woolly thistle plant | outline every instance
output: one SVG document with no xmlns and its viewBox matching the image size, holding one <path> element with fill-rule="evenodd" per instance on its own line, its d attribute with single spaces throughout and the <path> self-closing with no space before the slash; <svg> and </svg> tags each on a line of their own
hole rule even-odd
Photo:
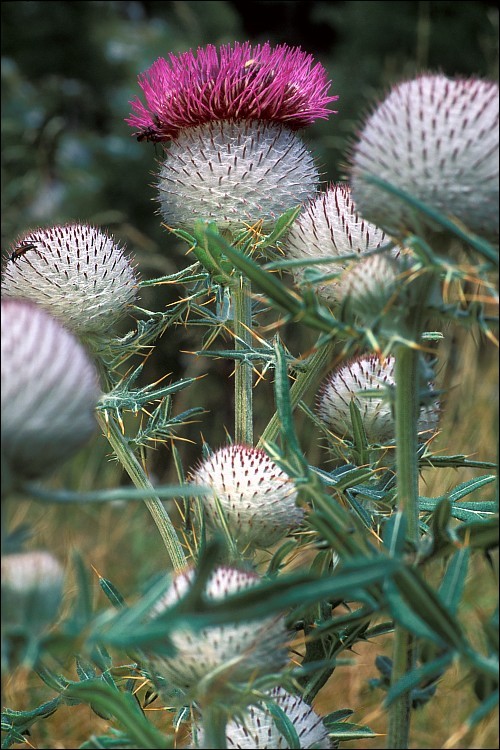
<svg viewBox="0 0 500 750">
<path fill-rule="evenodd" d="M 96 369 L 79 341 L 45 310 L 30 301 L 18 299 L 3 299 L 1 303 L 1 395 L 2 417 L 1 423 L 2 457 L 14 477 L 35 478 L 50 472 L 71 456 L 88 441 L 96 429 L 95 410 L 100 394 Z"/>
<path fill-rule="evenodd" d="M 241 718 L 229 722 L 226 727 L 226 739 L 228 748 L 249 748 L 284 750 L 290 747 L 288 740 L 278 727 L 275 716 L 266 703 L 259 706 L 249 706 Z M 279 686 L 269 693 L 269 699 L 282 710 L 298 736 L 301 748 L 305 749 L 310 748 L 327 749 L 332 747 L 327 730 L 320 716 L 300 696 L 291 694 Z M 196 733 L 196 747 L 203 747 L 203 731 Z"/>
<path fill-rule="evenodd" d="M 67 328 L 88 339 L 108 333 L 110 329 L 124 314 L 128 306 L 133 303 L 137 295 L 138 279 L 133 265 L 122 248 L 108 234 L 93 226 L 75 223 L 30 231 L 17 241 L 11 252 L 2 276 L 2 296 L 12 298 L 25 298 L 35 301 L 64 323 Z"/>
<path fill-rule="evenodd" d="M 318 173 L 312 156 L 302 143 L 295 131 L 331 114 L 326 106 L 338 98 L 327 94 L 329 84 L 323 67 L 302 50 L 280 45 L 272 48 L 269 43 L 258 45 L 236 43 L 218 48 L 212 45 L 165 59 L 160 57 L 139 79 L 146 104 L 137 99 L 132 102 L 133 112 L 128 121 L 139 140 L 171 143 L 160 169 L 158 184 L 161 214 L 166 224 L 175 228 L 191 228 L 195 219 L 214 220 L 221 229 L 237 230 L 260 221 L 267 227 L 287 210 L 301 203 L 317 190 Z"/>
<path fill-rule="evenodd" d="M 385 99 L 377 105 L 360 130 L 351 155 L 351 184 L 353 195 L 361 215 L 395 236 L 417 233 L 425 237 L 441 228 L 438 223 L 397 196 L 388 193 L 369 179 L 373 177 L 382 179 L 444 215 L 457 220 L 469 230 L 498 244 L 499 158 L 499 90 L 498 83 L 476 79 L 451 79 L 443 75 L 422 75 L 417 78 L 394 86 Z"/>
<path fill-rule="evenodd" d="M 224 522 L 230 534 L 241 551 L 255 548 L 268 548 L 286 536 L 290 531 L 299 526 L 305 513 L 297 504 L 297 493 L 293 481 L 263 450 L 244 445 L 229 445 L 216 451 L 198 465 L 191 475 L 193 484 L 210 487 L 212 492 L 200 498 L 204 514 L 211 529 L 220 529 Z"/>
<path fill-rule="evenodd" d="M 339 437 L 352 439 L 353 433 L 350 405 L 353 400 L 359 410 L 368 442 L 375 445 L 383 445 L 394 440 L 395 434 L 395 423 L 393 410 L 388 389 L 395 389 L 395 360 L 393 356 L 388 357 L 382 362 L 375 354 L 354 359 L 330 373 L 322 383 L 317 398 L 317 411 L 319 416 L 329 428 Z M 427 440 L 436 432 L 439 418 L 439 407 L 437 401 L 421 407 L 418 427 L 420 439 Z"/>
<path fill-rule="evenodd" d="M 211 680 L 216 679 L 218 684 L 241 682 L 261 674 L 280 670 L 287 662 L 287 646 L 288 636 L 283 617 L 277 614 L 254 621 L 210 627 L 199 630 L 191 629 L 187 621 L 184 627 L 168 633 L 177 653 L 171 657 L 148 654 L 151 668 L 173 686 L 185 690 L 196 691 L 208 686 Z M 220 601 L 232 594 L 247 590 L 259 583 L 261 579 L 256 573 L 231 567 L 222 566 L 215 569 L 209 577 L 204 594 L 209 601 Z M 188 592 L 195 576 L 195 570 L 191 568 L 175 575 L 167 592 L 154 606 L 149 614 L 151 618 L 157 617 L 168 608 L 180 601 Z"/>
<path fill-rule="evenodd" d="M 307 261 L 316 260 L 322 262 L 314 267 L 314 278 L 306 268 L 300 268 L 294 272 L 297 281 L 301 282 L 309 278 L 319 296 L 330 305 L 338 306 L 350 298 L 358 310 L 368 313 L 367 304 L 380 312 L 393 293 L 397 276 L 396 251 L 392 251 L 390 255 L 366 255 L 383 247 L 388 241 L 383 231 L 360 216 L 353 200 L 350 188 L 343 184 L 333 184 L 323 193 L 308 201 L 301 213 L 292 225 L 284 242 L 284 249 L 289 258 Z"/>
</svg>

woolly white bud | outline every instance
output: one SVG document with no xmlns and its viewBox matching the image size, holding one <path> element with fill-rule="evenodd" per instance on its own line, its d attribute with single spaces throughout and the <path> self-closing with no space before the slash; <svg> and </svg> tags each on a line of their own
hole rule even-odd
<svg viewBox="0 0 500 750">
<path fill-rule="evenodd" d="M 367 322 L 371 322 L 374 318 L 383 313 L 394 299 L 398 291 L 399 265 L 396 259 L 386 255 L 375 255 L 360 260 L 356 265 L 346 271 L 341 282 L 347 302 L 350 308 L 358 317 Z"/>
<path fill-rule="evenodd" d="M 230 721 L 226 727 L 226 738 L 228 748 L 255 748 L 259 749 L 270 748 L 277 750 L 285 750 L 290 747 L 286 739 L 276 726 L 276 721 L 268 707 L 263 704 L 262 707 L 254 706 L 248 706 L 242 719 Z M 311 748 L 326 749 L 332 747 L 327 730 L 320 716 L 299 696 L 291 694 L 279 687 L 272 690 L 269 696 L 283 711 L 293 726 L 299 739 L 300 747 L 304 749 Z M 197 732 L 198 746 L 203 746 L 203 730 Z"/>
<path fill-rule="evenodd" d="M 90 438 L 96 427 L 94 412 L 100 394 L 96 370 L 80 342 L 56 320 L 40 307 L 25 300 L 5 299 L 1 303 L 1 398 L 2 414 L 1 425 L 2 453 L 13 474 L 27 478 L 38 477 L 50 471 L 71 456 Z"/>
<path fill-rule="evenodd" d="M 395 359 L 391 355 L 383 363 L 374 355 L 356 359 L 329 374 L 323 383 L 318 394 L 317 410 L 320 417 L 334 433 L 340 437 L 352 437 L 352 426 L 350 412 L 350 404 L 353 400 L 360 412 L 367 438 L 370 444 L 384 444 L 395 439 L 395 423 L 390 402 L 383 390 L 395 386 Z M 439 417 L 438 403 L 422 407 L 418 424 L 419 434 L 423 439 L 428 439 L 432 433 L 436 431 Z M 380 396 L 363 396 L 363 391 L 380 391 Z"/>
<path fill-rule="evenodd" d="M 50 552 L 42 550 L 7 554 L 1 557 L 2 626 L 22 626 L 33 632 L 41 632 L 55 619 L 62 597 L 64 578 L 64 571 L 60 563 Z"/>
<path fill-rule="evenodd" d="M 223 671 L 227 681 L 244 681 L 259 673 L 282 669 L 287 660 L 286 644 L 288 636 L 282 616 L 278 615 L 249 622 L 243 622 L 207 628 L 200 630 L 191 630 L 188 625 L 169 634 L 178 653 L 171 657 L 150 657 L 152 668 L 173 685 L 185 689 L 192 688 L 217 669 L 219 679 Z M 250 588 L 258 584 L 260 579 L 257 574 L 228 567 L 219 567 L 211 574 L 204 594 L 208 600 L 219 601 L 230 595 Z M 168 590 L 151 611 L 153 617 L 174 605 L 187 593 L 196 573 L 192 568 L 175 576 Z"/>
<path fill-rule="evenodd" d="M 353 200 L 348 186 L 341 184 L 329 186 L 327 191 L 309 201 L 290 229 L 284 244 L 285 250 L 289 256 L 300 260 L 317 259 L 326 260 L 330 258 L 337 262 L 319 264 L 313 267 L 318 276 L 333 274 L 337 277 L 323 281 L 319 279 L 315 284 L 316 292 L 330 304 L 339 304 L 345 299 L 348 289 L 343 281 L 346 277 L 345 270 L 351 267 L 355 267 L 356 261 L 341 260 L 344 256 L 355 255 L 362 256 L 381 247 L 385 240 L 384 232 L 360 217 Z M 297 281 L 301 281 L 306 273 L 305 268 L 294 271 Z"/>
<path fill-rule="evenodd" d="M 297 493 L 292 479 L 261 449 L 239 445 L 230 445 L 216 451 L 198 466 L 192 477 L 193 483 L 211 488 L 213 492 L 201 498 L 206 519 L 212 528 L 221 528 L 221 521 L 217 500 L 220 504 L 230 532 L 240 548 L 251 547 L 267 548 L 286 536 L 292 529 L 298 527 L 303 519 L 304 511 L 296 505 Z"/>
<path fill-rule="evenodd" d="M 264 228 L 269 229 L 277 218 L 287 210 L 303 202 L 315 192 L 318 181 L 318 173 L 311 155 L 297 135 L 287 128 L 277 124 L 258 121 L 231 122 L 218 121 L 182 130 L 169 147 L 166 159 L 161 167 L 158 184 L 161 215 L 167 226 L 190 229 L 196 219 L 216 222 L 220 229 L 240 230 L 261 220 Z"/>
<path fill-rule="evenodd" d="M 82 224 L 68 224 L 29 232 L 16 244 L 5 268 L 2 281 L 2 295 L 6 297 L 25 298 L 35 301 L 64 323 L 66 327 L 79 335 L 90 336 L 106 332 L 124 313 L 127 306 L 133 302 L 137 294 L 137 279 L 133 267 L 123 251 L 112 238 L 97 228 Z"/>
<path fill-rule="evenodd" d="M 418 212 L 402 200 L 366 180 L 366 176 L 375 176 L 406 192 L 447 216 L 456 218 L 470 230 L 494 242 L 498 242 L 499 162 L 499 91 L 497 83 L 474 79 L 453 80 L 441 75 L 425 75 L 395 86 L 384 101 L 378 105 L 363 127 L 353 150 L 351 184 L 355 201 L 362 215 L 395 236 L 427 229 L 440 230 L 439 226 L 422 213 Z"/>
</svg>

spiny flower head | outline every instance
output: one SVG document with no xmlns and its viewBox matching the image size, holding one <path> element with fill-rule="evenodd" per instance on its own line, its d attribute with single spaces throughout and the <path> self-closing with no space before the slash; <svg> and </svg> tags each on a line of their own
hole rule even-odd
<svg viewBox="0 0 500 750">
<path fill-rule="evenodd" d="M 269 748 L 276 750 L 285 750 L 290 747 L 286 738 L 279 730 L 276 723 L 276 718 L 266 704 L 260 706 L 251 705 L 247 708 L 241 720 L 231 720 L 226 727 L 226 738 L 228 748 L 256 748 L 260 749 Z M 329 737 L 328 732 L 320 716 L 300 696 L 291 694 L 281 687 L 276 687 L 269 693 L 269 697 L 286 715 L 296 732 L 299 739 L 300 748 L 317 748 L 326 749 L 332 746 Z M 203 732 L 198 732 L 198 745 L 202 747 Z"/>
<path fill-rule="evenodd" d="M 367 438 L 370 444 L 384 444 L 395 439 L 395 422 L 389 396 L 387 390 L 395 387 L 395 360 L 393 356 L 389 356 L 382 362 L 374 355 L 357 358 L 335 370 L 328 375 L 320 388 L 317 400 L 317 410 L 320 417 L 337 436 L 352 438 L 352 425 L 350 411 L 350 402 L 354 401 L 360 412 Z M 419 433 L 424 440 L 429 438 L 436 430 L 439 417 L 439 405 L 435 402 L 421 408 L 419 422 Z M 363 391 L 380 391 L 380 396 L 364 396 Z"/>
<path fill-rule="evenodd" d="M 65 326 L 79 335 L 88 336 L 107 332 L 137 296 L 137 277 L 133 266 L 121 247 L 107 234 L 98 228 L 85 224 L 76 223 L 30 231 L 14 245 L 3 273 L 2 284 L 2 296 L 29 299 L 39 304 L 63 322 Z"/>
<path fill-rule="evenodd" d="M 351 182 L 354 198 L 362 215 L 396 237 L 412 232 L 424 234 L 429 231 L 442 230 L 438 224 L 400 199 L 367 180 L 371 177 L 378 177 L 418 199 L 448 217 L 458 219 L 467 229 L 494 242 L 498 242 L 499 160 L 499 90 L 498 83 L 476 79 L 450 79 L 443 75 L 422 75 L 415 79 L 395 85 L 386 98 L 377 106 L 360 131 L 352 152 Z"/>
<path fill-rule="evenodd" d="M 261 449 L 237 444 L 223 447 L 201 462 L 192 475 L 193 483 L 211 488 L 211 493 L 201 498 L 205 517 L 212 528 L 222 528 L 217 500 L 221 507 L 230 531 L 240 549 L 257 547 L 267 548 L 286 536 L 294 528 L 298 528 L 305 512 L 296 504 L 297 494 L 293 480 Z"/>
<path fill-rule="evenodd" d="M 318 274 L 326 275 L 335 274 L 339 277 L 314 284 L 318 294 L 331 304 L 339 304 L 345 298 L 347 291 L 344 281 L 346 269 L 354 265 L 357 261 L 341 260 L 345 256 L 356 255 L 361 258 L 367 253 L 381 247 L 386 239 L 383 231 L 360 216 L 348 186 L 343 184 L 331 184 L 326 191 L 309 200 L 301 213 L 291 227 L 284 242 L 284 249 L 288 256 L 301 260 L 316 259 L 326 260 L 330 258 L 338 262 L 318 264 L 315 268 Z M 295 271 L 297 280 L 304 278 L 304 270 Z"/>
<path fill-rule="evenodd" d="M 1 425 L 2 453 L 13 475 L 25 478 L 35 478 L 45 474 L 67 459 L 86 443 L 96 429 L 95 410 L 100 394 L 97 372 L 81 343 L 55 319 L 39 306 L 26 300 L 1 299 L 1 396 L 2 416 Z"/>
<path fill-rule="evenodd" d="M 287 661 L 286 645 L 288 636 L 283 617 L 279 615 L 266 617 L 257 621 L 245 622 L 191 630 L 188 623 L 183 628 L 168 633 L 178 653 L 171 657 L 149 655 L 152 668 L 175 687 L 186 689 L 192 688 L 216 670 L 219 680 L 223 671 L 226 680 L 241 682 L 262 673 L 281 669 Z M 209 601 L 220 601 L 232 594 L 246 590 L 260 583 L 260 577 L 255 573 L 231 567 L 222 566 L 215 569 L 208 580 L 204 594 Z M 175 575 L 168 590 L 151 611 L 151 617 L 157 617 L 166 609 L 176 604 L 189 590 L 195 576 L 195 570 L 191 568 Z"/>
<path fill-rule="evenodd" d="M 215 221 L 221 229 L 238 230 L 260 221 L 264 230 L 268 230 L 285 211 L 300 204 L 316 192 L 319 176 L 312 156 L 299 137 L 288 128 L 278 124 L 243 120 L 213 122 L 183 130 L 169 148 L 167 157 L 161 164 L 158 181 L 160 212 L 165 223 L 168 227 L 191 229 L 195 220 Z"/>
<path fill-rule="evenodd" d="M 160 58 L 138 79 L 146 104 L 137 99 L 132 102 L 133 113 L 126 122 L 134 129 L 139 140 L 163 141 L 175 139 L 185 129 L 220 120 L 257 120 L 283 124 L 292 129 L 299 129 L 312 123 L 316 118 L 327 118 L 331 111 L 326 106 L 339 97 L 328 95 L 329 82 L 322 64 L 313 64 L 313 57 L 300 49 L 283 44 L 273 47 L 267 42 L 261 45 L 235 42 L 217 48 L 211 45 L 178 55 L 170 54 L 167 60 Z"/>
</svg>

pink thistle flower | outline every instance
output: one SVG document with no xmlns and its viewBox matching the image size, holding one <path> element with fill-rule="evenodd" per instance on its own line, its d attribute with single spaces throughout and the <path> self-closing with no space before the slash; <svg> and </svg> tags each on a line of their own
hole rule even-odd
<svg viewBox="0 0 500 750">
<path fill-rule="evenodd" d="M 294 130 L 310 125 L 317 118 L 327 118 L 331 111 L 326 106 L 339 97 L 328 95 L 329 82 L 322 64 L 313 65 L 313 57 L 300 49 L 283 44 L 272 48 L 268 42 L 262 45 L 235 42 L 234 46 L 224 45 L 218 49 L 213 45 L 176 55 L 170 53 L 168 61 L 160 57 L 138 80 L 144 94 L 146 105 L 137 98 L 131 102 L 133 113 L 126 121 L 136 132 L 138 140 L 163 141 L 175 139 L 184 129 L 219 120 L 258 120 L 283 124 Z"/>
</svg>

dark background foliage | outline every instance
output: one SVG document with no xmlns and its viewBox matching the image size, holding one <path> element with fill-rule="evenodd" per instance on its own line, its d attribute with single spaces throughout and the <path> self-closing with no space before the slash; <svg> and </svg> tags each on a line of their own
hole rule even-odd
<svg viewBox="0 0 500 750">
<path fill-rule="evenodd" d="M 186 247 L 163 229 L 156 211 L 154 174 L 159 153 L 152 144 L 136 142 L 124 120 L 130 113 L 130 100 L 140 93 L 136 77 L 158 58 L 209 43 L 218 44 L 244 40 L 299 45 L 324 64 L 332 81 L 332 91 L 339 96 L 336 114 L 304 131 L 304 138 L 316 155 L 325 182 L 344 178 L 350 142 L 365 111 L 395 82 L 426 70 L 441 71 L 449 75 L 497 77 L 498 11 L 494 2 L 326 2 L 322 0 L 298 0 L 247 2 L 216 0 L 177 2 L 142 2 L 122 0 L 111 2 L 2 2 L 2 240 L 4 253 L 23 232 L 36 226 L 76 220 L 87 221 L 108 228 L 134 255 L 144 278 L 180 270 L 186 263 Z M 150 381 L 172 372 L 172 378 L 205 373 L 198 395 L 194 388 L 187 397 L 206 407 L 213 416 L 183 434 L 199 442 L 200 431 L 211 443 L 221 442 L 232 427 L 232 401 L 227 396 L 232 363 L 196 358 L 181 352 L 199 349 L 202 332 L 182 329 L 163 337 L 145 372 Z M 141 292 L 141 305 L 159 311 L 183 292 L 173 288 L 161 287 Z M 306 352 L 312 340 L 305 331 L 289 331 L 289 346 L 296 356 Z M 257 400 L 256 426 L 268 420 L 270 384 L 259 386 L 262 403 Z"/>
</svg>

